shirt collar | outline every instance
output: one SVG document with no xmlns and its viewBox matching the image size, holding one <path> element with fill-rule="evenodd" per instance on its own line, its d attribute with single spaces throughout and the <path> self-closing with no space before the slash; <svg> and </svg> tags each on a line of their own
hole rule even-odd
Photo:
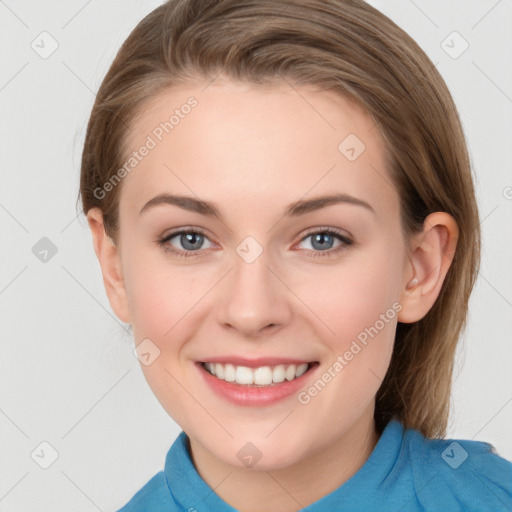
<svg viewBox="0 0 512 512">
<path fill-rule="evenodd" d="M 387 424 L 370 456 L 359 470 L 350 478 L 334 491 L 302 510 L 310 512 L 318 512 L 327 510 L 330 504 L 339 505 L 347 499 L 347 504 L 365 488 L 368 492 L 377 491 L 389 478 L 399 459 L 402 448 L 404 436 L 404 427 L 398 420 L 394 419 Z M 218 496 L 215 492 L 202 478 L 197 471 L 192 461 L 188 436 L 182 431 L 177 438 L 167 453 L 164 471 L 167 485 L 170 493 L 177 505 L 184 510 L 214 510 L 218 512 L 238 512 Z"/>
</svg>

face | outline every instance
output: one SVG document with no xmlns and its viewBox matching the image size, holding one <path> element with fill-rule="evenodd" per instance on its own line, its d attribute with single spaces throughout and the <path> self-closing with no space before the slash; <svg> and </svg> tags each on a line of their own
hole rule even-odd
<svg viewBox="0 0 512 512">
<path fill-rule="evenodd" d="M 374 398 L 389 365 L 404 282 L 407 257 L 400 220 L 399 197 L 384 163 L 386 149 L 373 121 L 364 112 L 338 95 L 305 87 L 291 88 L 287 83 L 265 88 L 218 79 L 210 85 L 182 85 L 153 98 L 136 122 L 127 142 L 128 153 L 139 151 L 138 161 L 123 179 L 120 200 L 119 251 L 129 317 L 136 341 L 146 354 L 141 365 L 148 383 L 164 408 L 189 435 L 217 459 L 242 468 L 246 454 L 260 456 L 259 468 L 283 468 L 332 445 L 373 414 Z"/>
</svg>

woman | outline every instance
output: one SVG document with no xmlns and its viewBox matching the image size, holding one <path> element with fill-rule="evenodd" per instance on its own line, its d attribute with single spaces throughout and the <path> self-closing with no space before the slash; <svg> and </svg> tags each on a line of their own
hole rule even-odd
<svg viewBox="0 0 512 512">
<path fill-rule="evenodd" d="M 483 442 L 445 440 L 454 355 L 478 268 L 480 242 L 479 221 L 466 145 L 454 102 L 436 68 L 414 41 L 384 15 L 360 0 L 201 1 L 168 1 L 144 18 L 124 43 L 101 86 L 90 118 L 82 159 L 81 194 L 110 302 L 118 317 L 133 326 L 136 349 L 145 377 L 162 406 L 183 430 L 167 454 L 165 470 L 156 474 L 121 511 L 152 510 L 330 511 L 335 510 L 504 510 L 510 505 L 512 465 Z"/>
</svg>

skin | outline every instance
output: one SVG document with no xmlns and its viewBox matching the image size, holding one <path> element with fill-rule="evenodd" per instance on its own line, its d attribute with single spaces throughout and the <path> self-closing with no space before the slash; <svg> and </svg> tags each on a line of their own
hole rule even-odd
<svg viewBox="0 0 512 512">
<path fill-rule="evenodd" d="M 120 195 L 120 232 L 116 246 L 104 233 L 101 211 L 95 208 L 87 214 L 108 297 L 118 318 L 132 324 L 136 345 L 148 337 L 160 350 L 160 356 L 141 370 L 162 406 L 189 436 L 192 458 L 200 475 L 227 503 L 244 512 L 299 510 L 336 489 L 360 469 L 379 440 L 374 421 L 375 396 L 389 365 L 397 321 L 413 322 L 423 318 L 437 298 L 454 253 L 458 232 L 455 220 L 443 211 L 428 216 L 422 232 L 405 240 L 401 227 L 399 195 L 384 164 L 386 147 L 372 120 L 358 107 L 336 94 L 281 82 L 272 87 L 235 83 L 222 76 L 205 88 L 204 82 L 178 86 L 154 97 L 134 124 L 126 145 L 132 151 L 140 147 L 157 126 L 192 95 L 199 103 L 123 180 Z M 298 403 L 296 395 L 264 408 L 237 406 L 218 397 L 199 378 L 195 361 L 223 355 L 296 357 L 320 363 L 314 374 L 319 377 L 366 327 L 372 326 L 395 302 L 402 310 L 307 404 Z M 146 202 L 163 192 L 191 196 L 216 204 L 223 219 L 206 216 L 171 205 L 159 205 L 139 215 Z M 336 192 L 345 193 L 368 202 L 374 210 L 347 203 L 334 204 L 298 217 L 282 216 L 289 203 Z M 180 257 L 166 251 L 156 242 L 176 229 L 192 227 L 201 228 L 207 236 L 190 257 Z M 349 161 L 337 148 L 348 134 L 356 134 L 367 148 L 355 161 Z M 235 250 L 248 235 L 253 237 L 264 252 L 252 263 L 247 263 Z M 253 468 L 245 467 L 236 454 L 248 442 L 252 442 L 263 455 Z M 350 246 L 335 237 L 320 249 L 311 235 L 325 231 L 326 226 L 354 239 Z M 186 253 L 179 235 L 166 244 Z"/>
</svg>

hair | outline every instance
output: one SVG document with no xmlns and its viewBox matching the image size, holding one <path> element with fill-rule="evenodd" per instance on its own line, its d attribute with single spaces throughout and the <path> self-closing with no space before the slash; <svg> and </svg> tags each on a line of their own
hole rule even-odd
<svg viewBox="0 0 512 512">
<path fill-rule="evenodd" d="M 93 206 L 102 209 L 105 233 L 117 244 L 119 231 L 119 199 L 122 183 L 100 199 L 93 192 L 108 182 L 125 161 L 125 144 L 132 124 L 146 102 L 170 87 L 196 79 L 212 80 L 221 73 L 232 80 L 262 85 L 280 84 L 285 79 L 297 85 L 312 85 L 326 91 L 333 91 L 361 106 L 375 122 L 386 145 L 388 170 L 400 196 L 402 230 L 405 238 L 420 231 L 427 214 L 438 211 L 448 212 L 458 222 L 459 234 L 456 251 L 436 302 L 423 318 L 413 323 L 398 323 L 390 366 L 376 396 L 375 419 L 379 433 L 392 417 L 432 438 L 445 436 L 449 413 L 451 384 L 456 346 L 466 323 L 469 298 L 476 279 L 480 262 L 480 229 L 470 161 L 457 109 L 446 85 L 433 63 L 413 39 L 386 16 L 362 0 L 170 0 L 149 13 L 134 29 L 122 45 L 101 84 L 88 123 L 81 163 L 80 194 L 85 215 Z"/>
</svg>

